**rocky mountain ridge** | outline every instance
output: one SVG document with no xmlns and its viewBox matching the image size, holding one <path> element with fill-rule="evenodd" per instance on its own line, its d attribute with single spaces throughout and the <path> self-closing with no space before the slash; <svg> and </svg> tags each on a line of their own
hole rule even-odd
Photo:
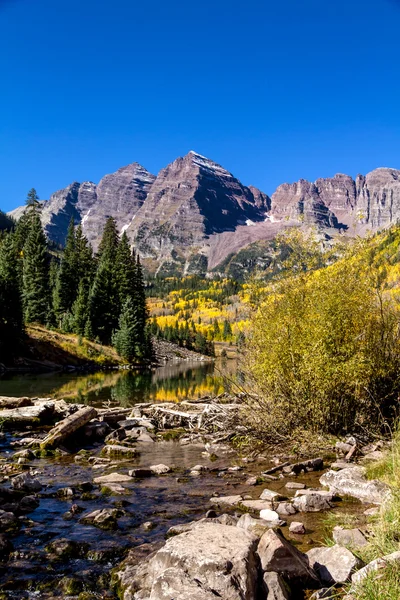
<svg viewBox="0 0 400 600">
<path fill-rule="evenodd" d="M 136 162 L 102 178 L 97 185 L 91 182 L 75 182 L 53 194 L 49 200 L 41 203 L 42 222 L 48 238 L 63 245 L 70 218 L 82 224 L 83 231 L 96 249 L 106 220 L 110 216 L 114 217 L 121 233 L 125 231 L 150 271 L 173 274 L 202 273 L 215 268 L 229 256 L 258 241 L 271 240 L 284 228 L 314 226 L 329 235 L 341 234 L 354 235 L 387 227 L 400 220 L 400 170 L 379 168 L 364 176 L 359 174 L 355 181 L 348 175 L 338 174 L 331 178 L 320 178 L 313 183 L 303 179 L 295 183 L 280 185 L 271 197 L 253 186 L 245 186 L 222 166 L 203 156 L 192 151 L 185 156 L 177 159 L 154 176 Z M 24 210 L 20 207 L 9 213 L 18 218 Z"/>
</svg>

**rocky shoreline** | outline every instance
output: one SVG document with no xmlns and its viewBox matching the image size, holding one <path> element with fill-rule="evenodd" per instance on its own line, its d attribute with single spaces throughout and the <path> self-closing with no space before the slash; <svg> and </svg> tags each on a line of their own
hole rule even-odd
<svg viewBox="0 0 400 600">
<path fill-rule="evenodd" d="M 138 404 L 128 409 L 110 405 L 101 409 L 49 399 L 0 398 L 1 445 L 0 576 L 0 598 L 122 598 L 126 600 L 210 600 L 216 598 L 258 600 L 334 597 L 346 582 L 359 580 L 366 571 L 355 548 L 366 543 L 368 535 L 367 519 L 391 495 L 388 487 L 377 481 L 367 481 L 362 462 L 381 458 L 383 443 L 363 446 L 352 437 L 336 445 L 336 460 L 323 457 L 300 460 L 294 456 L 278 454 L 272 457 L 239 455 L 229 442 L 242 430 L 238 420 L 241 399 L 225 395 L 177 404 Z M 324 517 L 346 511 L 358 515 L 357 527 L 333 527 L 333 546 L 324 545 Z"/>
</svg>

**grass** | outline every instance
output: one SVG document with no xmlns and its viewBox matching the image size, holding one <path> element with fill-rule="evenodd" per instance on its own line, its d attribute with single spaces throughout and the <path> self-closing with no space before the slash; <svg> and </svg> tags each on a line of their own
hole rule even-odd
<svg viewBox="0 0 400 600">
<path fill-rule="evenodd" d="M 77 366 L 81 365 L 90 364 L 100 367 L 109 366 L 115 366 L 125 363 L 112 347 L 104 346 L 100 344 L 84 339 L 80 336 L 73 334 L 65 334 L 58 331 L 48 329 L 39 325 L 31 325 L 27 327 L 29 354 L 28 358 L 32 358 L 37 361 L 45 361 L 60 365 L 73 365 Z"/>
<path fill-rule="evenodd" d="M 369 478 L 377 478 L 390 485 L 392 489 L 391 498 L 383 504 L 379 513 L 371 522 L 371 534 L 368 545 L 359 549 L 358 555 L 367 563 L 373 560 L 400 550 L 400 427 L 394 435 L 391 450 L 383 460 L 367 468 Z M 349 592 L 358 600 L 394 600 L 400 597 L 400 570 L 398 564 L 389 565 L 384 569 L 373 573 Z"/>
</svg>

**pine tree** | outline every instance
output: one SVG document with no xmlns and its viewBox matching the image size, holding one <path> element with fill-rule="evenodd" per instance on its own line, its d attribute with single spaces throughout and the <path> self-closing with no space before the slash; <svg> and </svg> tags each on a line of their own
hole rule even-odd
<svg viewBox="0 0 400 600">
<path fill-rule="evenodd" d="M 88 288 L 84 280 L 81 280 L 79 285 L 78 294 L 72 308 L 73 322 L 73 328 L 74 332 L 80 335 L 85 335 L 85 330 L 88 319 Z"/>
<path fill-rule="evenodd" d="M 116 256 L 116 269 L 118 281 L 119 297 L 121 306 L 123 305 L 127 297 L 130 296 L 136 299 L 137 293 L 137 267 L 134 252 L 131 252 L 127 236 L 125 232 L 124 232 L 120 239 Z"/>
<path fill-rule="evenodd" d="M 78 281 L 81 282 L 83 279 L 88 287 L 92 281 L 95 264 L 92 248 L 84 234 L 80 223 L 76 229 L 75 237 L 76 259 L 76 273 Z"/>
<path fill-rule="evenodd" d="M 67 314 L 71 311 L 73 303 L 76 297 L 79 283 L 77 276 L 76 243 L 75 228 L 73 219 L 71 219 L 68 229 L 65 247 L 58 275 L 54 298 L 54 307 L 60 324 L 64 320 Z"/>
<path fill-rule="evenodd" d="M 7 234 L 0 244 L 0 357 L 10 356 L 17 348 L 23 334 L 23 323 L 22 302 L 20 288 L 18 262 L 18 258 L 11 234 Z"/>
<path fill-rule="evenodd" d="M 43 324 L 47 322 L 50 301 L 49 294 L 49 270 L 46 239 L 41 224 L 39 215 L 36 212 L 33 216 L 29 234 L 23 249 L 23 283 L 22 290 L 25 322 L 37 322 Z"/>
<path fill-rule="evenodd" d="M 129 362 L 142 355 L 142 344 L 143 332 L 138 320 L 137 309 L 132 298 L 128 296 L 123 306 L 119 320 L 118 330 L 113 334 L 113 344 L 119 355 Z"/>
<path fill-rule="evenodd" d="M 28 193 L 27 196 L 26 201 L 26 205 L 29 207 L 37 207 L 39 204 L 39 197 L 36 192 L 35 188 L 31 188 Z"/>
<path fill-rule="evenodd" d="M 102 344 L 110 344 L 113 332 L 117 328 L 120 309 L 118 279 L 116 271 L 116 258 L 118 247 L 118 237 L 115 220 L 113 218 L 109 218 L 106 224 L 101 242 L 99 247 L 98 264 L 97 269 L 91 289 L 89 297 L 89 312 L 90 328 L 94 339 L 98 339 Z"/>
</svg>

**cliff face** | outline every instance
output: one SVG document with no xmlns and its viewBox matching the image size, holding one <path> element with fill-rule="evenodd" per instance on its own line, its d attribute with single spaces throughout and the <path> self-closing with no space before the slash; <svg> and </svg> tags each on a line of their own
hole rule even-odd
<svg viewBox="0 0 400 600">
<path fill-rule="evenodd" d="M 157 265 L 179 263 L 184 270 L 191 270 L 190 261 L 200 262 L 204 265 L 207 260 L 207 241 L 211 235 L 229 231 L 234 231 L 238 225 L 264 220 L 270 205 L 270 199 L 258 189 L 245 187 L 227 171 L 217 164 L 193 152 L 176 160 L 161 171 L 151 187 L 146 200 L 135 216 L 127 230 L 128 235 L 143 257 L 152 260 Z"/>
<path fill-rule="evenodd" d="M 152 271 L 176 274 L 202 272 L 214 268 L 228 256 L 257 241 L 271 240 L 284 228 L 314 226 L 333 235 L 337 232 L 360 233 L 390 226 L 400 220 L 400 171 L 387 168 L 379 168 L 364 176 L 358 175 L 355 181 L 348 175 L 338 174 L 331 178 L 321 178 L 313 183 L 302 179 L 295 183 L 280 185 L 271 198 L 256 188 L 245 186 L 222 166 L 194 152 L 190 152 L 185 156 L 177 159 L 154 176 L 136 162 L 103 177 L 97 185 L 91 182 L 73 183 L 41 203 L 42 220 L 47 237 L 63 245 L 70 219 L 82 224 L 84 232 L 96 250 L 106 219 L 110 216 L 115 218 L 120 232 L 126 231 L 131 242 L 138 250 L 146 266 Z M 17 218 L 23 213 L 23 206 L 10 213 Z"/>
<path fill-rule="evenodd" d="M 127 228 L 131 220 L 142 205 L 153 182 L 156 178 L 137 163 L 134 163 L 120 169 L 116 172 L 102 178 L 98 185 L 91 182 L 79 183 L 75 182 L 51 195 L 50 199 L 42 204 L 41 213 L 42 222 L 47 236 L 53 241 L 62 245 L 64 244 L 69 223 L 72 217 L 76 224 L 81 223 L 85 234 L 93 245 L 97 249 L 106 220 L 110 216 L 114 217 L 120 230 Z M 16 209 L 13 213 L 17 213 L 21 209 Z"/>
</svg>

